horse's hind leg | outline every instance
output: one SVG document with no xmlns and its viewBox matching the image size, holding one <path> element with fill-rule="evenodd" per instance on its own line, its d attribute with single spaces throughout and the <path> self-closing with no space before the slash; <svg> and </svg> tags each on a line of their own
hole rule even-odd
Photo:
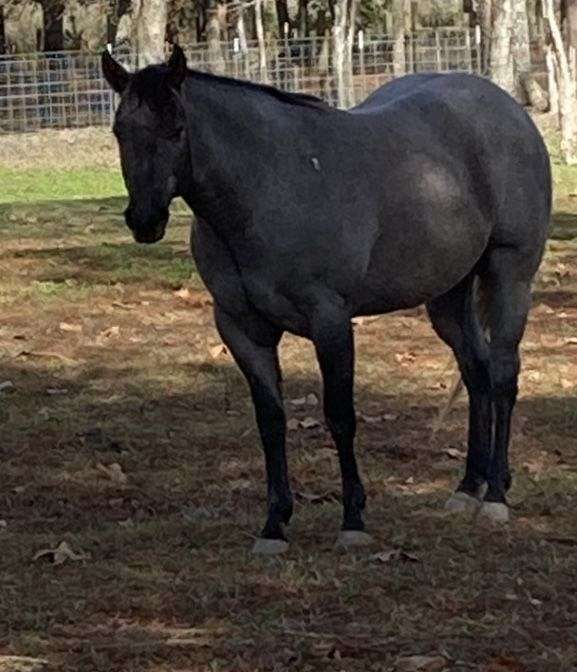
<svg viewBox="0 0 577 672">
<path fill-rule="evenodd" d="M 327 302 L 320 313 L 313 320 L 313 340 L 322 373 L 324 386 L 324 408 L 326 421 L 337 448 L 342 477 L 343 499 L 343 522 L 337 545 L 342 546 L 358 546 L 370 543 L 372 539 L 364 530 L 363 511 L 365 507 L 365 495 L 363 486 L 358 470 L 354 450 L 354 441 L 356 429 L 356 421 L 353 397 L 354 359 L 354 344 L 352 327 L 348 316 L 340 315 L 338 310 L 331 310 L 331 305 Z"/>
<path fill-rule="evenodd" d="M 433 327 L 442 340 L 452 348 L 458 363 L 469 397 L 469 419 L 468 450 L 465 475 L 455 492 L 447 502 L 446 509 L 454 511 L 476 509 L 480 504 L 482 489 L 487 477 L 491 448 L 492 418 L 491 389 L 489 358 L 489 346 L 484 336 L 477 312 L 473 290 L 473 276 L 469 276 L 449 292 L 429 303 L 427 308 Z"/>
<path fill-rule="evenodd" d="M 520 363 L 518 348 L 525 329 L 531 294 L 530 285 L 536 265 L 533 259 L 526 260 L 515 248 L 498 248 L 490 252 L 483 280 L 487 284 L 490 296 L 489 322 L 491 335 L 490 350 L 490 363 L 492 390 L 491 394 L 495 416 L 495 423 L 493 449 L 487 473 L 488 488 L 480 513 L 484 517 L 499 521 L 506 521 L 509 516 L 505 495 L 511 483 L 508 459 L 511 419 L 517 396 Z"/>
</svg>

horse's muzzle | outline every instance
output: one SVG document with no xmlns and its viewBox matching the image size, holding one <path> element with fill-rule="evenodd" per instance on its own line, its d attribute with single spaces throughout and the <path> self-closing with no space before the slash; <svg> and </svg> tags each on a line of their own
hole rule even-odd
<svg viewBox="0 0 577 672">
<path fill-rule="evenodd" d="M 152 216 L 138 216 L 136 212 L 130 207 L 125 210 L 125 217 L 126 223 L 133 233 L 135 241 L 139 243 L 151 244 L 157 242 L 163 238 L 169 217 L 168 209 L 163 209 Z"/>
</svg>

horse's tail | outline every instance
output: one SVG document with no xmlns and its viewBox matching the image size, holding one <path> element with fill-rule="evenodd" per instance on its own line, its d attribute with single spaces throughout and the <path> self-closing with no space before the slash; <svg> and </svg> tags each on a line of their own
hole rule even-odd
<svg viewBox="0 0 577 672">
<path fill-rule="evenodd" d="M 487 338 L 488 336 L 490 299 L 488 290 L 482 283 L 479 277 L 475 276 L 473 283 L 473 300 L 475 304 L 479 321 Z M 432 428 L 434 434 L 442 427 L 449 413 L 465 388 L 462 377 L 459 373 L 455 373 L 448 397 L 441 407 L 437 416 L 434 420 Z"/>
</svg>

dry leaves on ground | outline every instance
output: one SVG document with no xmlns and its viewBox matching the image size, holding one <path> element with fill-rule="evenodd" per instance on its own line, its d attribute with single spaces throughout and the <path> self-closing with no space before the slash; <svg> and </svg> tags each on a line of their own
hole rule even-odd
<svg viewBox="0 0 577 672">
<path fill-rule="evenodd" d="M 37 561 L 42 559 L 48 561 L 54 565 L 61 565 L 68 561 L 75 562 L 82 562 L 90 559 L 90 555 L 83 552 L 78 553 L 72 550 L 67 542 L 63 541 L 55 549 L 43 549 L 37 552 L 33 557 L 33 561 Z"/>
</svg>

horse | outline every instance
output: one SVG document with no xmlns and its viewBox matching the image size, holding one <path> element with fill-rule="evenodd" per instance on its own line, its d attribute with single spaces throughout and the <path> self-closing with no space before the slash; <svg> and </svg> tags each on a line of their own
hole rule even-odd
<svg viewBox="0 0 577 672">
<path fill-rule="evenodd" d="M 129 200 L 124 216 L 136 242 L 153 243 L 163 238 L 173 197 L 182 197 L 196 216 L 190 244 L 200 275 L 213 297 L 217 330 L 248 382 L 265 457 L 267 480 L 267 519 L 253 549 L 255 553 L 278 554 L 288 550 L 286 530 L 294 508 L 285 452 L 285 421 L 277 347 L 284 331 L 312 340 L 321 369 L 325 420 L 336 446 L 341 471 L 343 519 L 337 543 L 345 548 L 372 542 L 364 524 L 365 494 L 354 451 L 356 420 L 353 391 L 355 358 L 352 319 L 425 305 L 434 330 L 453 351 L 469 396 L 468 451 L 464 475 L 445 507 L 501 523 L 510 519 L 506 496 L 511 483 L 508 456 L 511 419 L 518 391 L 519 349 L 530 306 L 532 280 L 541 262 L 549 228 L 551 205 L 551 173 L 547 147 L 529 115 L 505 92 L 484 78 L 464 73 L 408 75 L 386 84 L 349 111 L 331 107 L 317 98 L 188 69 L 184 52 L 176 45 L 168 61 L 130 74 L 106 51 L 101 58 L 104 77 L 121 98 L 113 125 Z M 475 288 L 479 285 L 487 303 L 487 325 L 481 326 Z"/>
</svg>

